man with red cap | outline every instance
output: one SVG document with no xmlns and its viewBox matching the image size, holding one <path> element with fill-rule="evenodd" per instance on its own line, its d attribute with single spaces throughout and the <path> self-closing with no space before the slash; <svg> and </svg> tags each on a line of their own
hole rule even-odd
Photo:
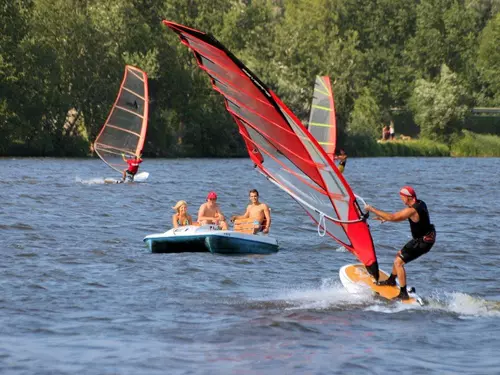
<svg viewBox="0 0 500 375">
<path fill-rule="evenodd" d="M 377 217 L 375 218 L 383 221 L 402 221 L 408 219 L 412 235 L 412 239 L 398 252 L 394 262 L 391 274 L 387 280 L 378 282 L 378 285 L 383 285 L 396 286 L 396 278 L 399 280 L 400 290 L 399 298 L 404 300 L 409 298 L 406 287 L 406 274 L 404 265 L 416 259 L 430 250 L 435 242 L 436 234 L 434 225 L 431 224 L 428 210 L 424 201 L 418 199 L 413 187 L 405 186 L 399 192 L 401 200 L 407 207 L 400 211 L 395 213 L 391 213 L 380 210 L 368 205 L 364 208 L 368 211 L 373 212 Z"/>
<path fill-rule="evenodd" d="M 207 202 L 202 204 L 199 209 L 198 214 L 198 221 L 201 225 L 210 224 L 215 224 L 219 226 L 223 230 L 227 230 L 228 226 L 224 216 L 221 211 L 219 205 L 216 203 L 217 199 L 217 194 L 212 191 L 207 194 Z"/>
</svg>

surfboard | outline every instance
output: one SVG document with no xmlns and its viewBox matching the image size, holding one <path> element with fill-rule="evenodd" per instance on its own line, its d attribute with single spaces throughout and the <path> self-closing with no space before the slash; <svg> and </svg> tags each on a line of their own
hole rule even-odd
<svg viewBox="0 0 500 375">
<path fill-rule="evenodd" d="M 134 180 L 132 181 L 127 180 L 123 181 L 122 179 L 108 178 L 104 179 L 104 183 L 108 184 L 112 184 L 136 182 L 145 182 L 149 176 L 149 172 L 141 172 L 134 176 Z"/>
<path fill-rule="evenodd" d="M 400 300 L 395 298 L 399 295 L 400 290 L 400 286 L 380 286 L 376 285 L 372 276 L 367 271 L 363 264 L 350 264 L 342 267 L 339 272 L 341 282 L 348 292 L 355 294 L 359 293 L 369 288 L 377 295 L 387 300 L 401 302 L 399 303 L 424 305 L 423 299 L 416 294 L 414 288 L 408 288 L 408 293 L 411 299 L 405 300 Z M 385 271 L 379 270 L 381 281 L 386 280 L 389 276 Z"/>
</svg>

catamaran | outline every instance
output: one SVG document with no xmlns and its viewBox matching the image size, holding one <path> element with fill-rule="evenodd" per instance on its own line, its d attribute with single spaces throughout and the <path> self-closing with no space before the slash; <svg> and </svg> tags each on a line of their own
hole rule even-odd
<svg viewBox="0 0 500 375">
<path fill-rule="evenodd" d="M 277 239 L 270 236 L 254 234 L 254 227 L 253 220 L 245 219 L 234 225 L 234 230 L 220 230 L 219 226 L 210 224 L 204 225 L 189 225 L 171 229 L 164 233 L 152 234 L 145 237 L 144 241 L 152 253 L 208 252 L 229 255 L 270 254 L 278 252 L 279 248 Z"/>
<path fill-rule="evenodd" d="M 327 76 L 317 76 L 315 82 L 314 90 L 308 126 L 308 130 L 323 148 L 328 156 L 333 160 L 335 155 L 336 145 L 336 135 L 337 131 L 336 126 L 336 119 L 334 99 L 330 78 Z"/>
<path fill-rule="evenodd" d="M 148 85 L 147 74 L 143 71 L 127 64 L 118 94 L 104 125 L 94 143 L 94 149 L 103 162 L 113 169 L 121 174 L 127 167 L 124 157 L 141 157 L 147 131 L 149 102 L 148 97 Z M 148 178 L 149 172 L 141 172 L 133 177 L 133 181 L 142 182 Z M 114 178 L 106 178 L 105 183 L 119 183 L 124 181 Z"/>
</svg>

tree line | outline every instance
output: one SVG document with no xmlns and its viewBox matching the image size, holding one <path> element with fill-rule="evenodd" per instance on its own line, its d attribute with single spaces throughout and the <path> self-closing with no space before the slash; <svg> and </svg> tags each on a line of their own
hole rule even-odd
<svg viewBox="0 0 500 375">
<path fill-rule="evenodd" d="M 160 21 L 167 19 L 212 34 L 256 74 L 305 122 L 308 117 L 315 75 L 329 75 L 333 82 L 340 144 L 347 144 L 380 138 L 381 125 L 395 118 L 395 111 L 404 111 L 418 127 L 421 138 L 447 143 L 459 136 L 472 107 L 500 107 L 500 2 L 492 0 L 128 0 L 0 0 L 0 155 L 28 155 L 81 156 L 89 154 L 90 147 L 105 120 L 117 93 L 126 64 L 134 65 L 148 72 L 150 92 L 150 117 L 145 154 L 160 156 L 237 156 L 246 154 L 236 126 L 224 109 L 222 98 L 211 89 L 208 77 L 198 69 L 191 53 Z"/>
</svg>

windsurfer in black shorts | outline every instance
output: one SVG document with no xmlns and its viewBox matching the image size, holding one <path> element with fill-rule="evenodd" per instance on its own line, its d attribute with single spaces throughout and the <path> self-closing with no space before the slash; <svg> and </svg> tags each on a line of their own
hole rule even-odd
<svg viewBox="0 0 500 375">
<path fill-rule="evenodd" d="M 416 259 L 430 250 L 435 243 L 436 235 L 435 226 L 431 224 L 428 210 L 424 201 L 418 200 L 415 192 L 413 188 L 409 186 L 404 186 L 399 192 L 401 200 L 407 207 L 399 212 L 393 213 L 389 213 L 375 208 L 371 206 L 366 206 L 365 209 L 377 215 L 377 219 L 384 221 L 401 221 L 408 219 L 412 235 L 412 239 L 398 252 L 395 258 L 391 274 L 387 280 L 378 282 L 378 285 L 396 286 L 396 278 L 398 278 L 400 287 L 400 294 L 396 297 L 404 300 L 409 298 L 406 288 L 406 274 L 404 265 Z"/>
</svg>

